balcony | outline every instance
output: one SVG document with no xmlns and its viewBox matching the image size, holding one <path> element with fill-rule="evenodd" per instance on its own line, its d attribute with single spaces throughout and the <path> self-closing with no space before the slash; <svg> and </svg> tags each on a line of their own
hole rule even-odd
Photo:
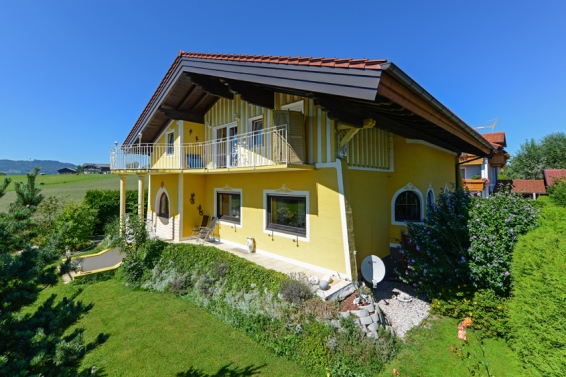
<svg viewBox="0 0 566 377">
<path fill-rule="evenodd" d="M 238 169 L 243 170 L 264 167 L 287 167 L 292 164 L 300 165 L 304 163 L 301 157 L 305 154 L 297 151 L 288 143 L 287 134 L 287 126 L 279 126 L 274 128 L 241 134 L 206 142 L 183 144 L 176 143 L 170 144 L 135 144 L 112 147 L 110 157 L 110 168 L 114 171 L 166 171 L 170 170 L 204 172 L 224 171 L 232 169 Z"/>
<path fill-rule="evenodd" d="M 485 185 L 488 181 L 484 179 L 463 179 L 463 185 L 464 189 L 468 189 L 470 191 L 483 191 L 485 187 Z"/>
</svg>

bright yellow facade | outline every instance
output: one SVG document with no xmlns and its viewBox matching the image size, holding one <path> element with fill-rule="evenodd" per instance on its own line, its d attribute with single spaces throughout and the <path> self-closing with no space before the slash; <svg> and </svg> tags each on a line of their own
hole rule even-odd
<svg viewBox="0 0 566 377">
<path fill-rule="evenodd" d="M 392 222 L 392 199 L 396 192 L 408 185 L 414 185 L 426 202 L 427 190 L 433 188 L 435 197 L 454 182 L 455 153 L 394 135 L 376 127 L 358 132 L 348 143 L 348 156 L 345 165 L 336 156 L 338 131 L 334 121 L 330 120 L 325 112 L 315 108 L 311 100 L 295 96 L 278 94 L 275 101 L 278 108 L 291 104 L 301 107 L 305 114 L 305 135 L 307 158 L 313 164 L 301 169 L 277 168 L 205 172 L 200 170 L 172 171 L 164 168 L 163 159 L 177 160 L 184 158 L 176 153 L 155 160 L 156 173 L 150 174 L 148 217 L 160 238 L 183 240 L 190 236 L 194 226 L 201 223 L 202 213 L 214 217 L 218 192 L 238 192 L 241 196 L 241 209 L 240 224 L 220 220 L 215 236 L 223 242 L 245 247 L 248 236 L 254 238 L 257 250 L 290 261 L 349 277 L 367 255 L 388 256 L 391 245 L 398 244 L 403 227 Z M 266 129 L 272 127 L 271 110 L 248 104 L 237 97 L 234 101 L 220 100 L 205 117 L 206 125 L 183 121 L 171 121 L 158 138 L 155 144 L 167 144 L 167 134 L 174 133 L 175 144 L 193 143 L 214 138 L 215 127 L 235 123 L 238 133 L 247 133 L 248 119 L 263 116 Z M 266 230 L 266 192 L 298 193 L 308 199 L 307 232 L 305 236 Z M 163 193 L 168 195 L 169 217 L 158 216 L 159 199 Z M 352 259 L 351 249 L 356 251 L 356 259 Z M 349 217 L 353 225 L 348 225 Z"/>
<path fill-rule="evenodd" d="M 256 251 L 293 264 L 344 278 L 356 279 L 363 259 L 371 254 L 386 258 L 399 243 L 408 221 L 421 222 L 440 193 L 450 190 L 458 179 L 458 154 L 463 151 L 484 155 L 491 154 L 491 145 L 390 62 L 378 60 L 327 59 L 263 57 L 180 53 L 128 136 L 124 146 L 111 151 L 111 169 L 124 177 L 129 174 L 149 174 L 148 211 L 146 215 L 149 229 L 163 239 L 179 241 L 188 239 L 204 215 L 220 219 L 213 234 L 216 240 L 243 249 L 252 237 L 255 241 Z M 125 215 L 125 205 L 121 205 L 121 215 Z"/>
</svg>

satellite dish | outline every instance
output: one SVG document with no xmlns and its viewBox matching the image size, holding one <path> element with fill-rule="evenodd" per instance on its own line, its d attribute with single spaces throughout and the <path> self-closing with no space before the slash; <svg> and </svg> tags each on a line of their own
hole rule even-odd
<svg viewBox="0 0 566 377">
<path fill-rule="evenodd" d="M 371 282 L 373 284 L 373 288 L 376 288 L 377 284 L 382 281 L 385 276 L 385 266 L 382 260 L 378 257 L 374 255 L 367 256 L 362 262 L 361 269 L 362 276 L 367 282 Z"/>
</svg>

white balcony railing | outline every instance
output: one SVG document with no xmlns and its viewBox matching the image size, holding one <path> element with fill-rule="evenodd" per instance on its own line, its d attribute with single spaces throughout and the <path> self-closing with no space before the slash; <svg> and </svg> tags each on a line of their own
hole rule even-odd
<svg viewBox="0 0 566 377">
<path fill-rule="evenodd" d="M 290 158 L 293 152 L 287 141 L 287 126 L 280 126 L 271 129 L 241 134 L 207 142 L 184 144 L 175 143 L 171 144 L 144 144 L 140 143 L 128 145 L 112 147 L 110 158 L 111 170 L 145 170 L 158 169 L 175 170 L 198 169 L 209 170 L 278 165 L 291 163 Z"/>
</svg>

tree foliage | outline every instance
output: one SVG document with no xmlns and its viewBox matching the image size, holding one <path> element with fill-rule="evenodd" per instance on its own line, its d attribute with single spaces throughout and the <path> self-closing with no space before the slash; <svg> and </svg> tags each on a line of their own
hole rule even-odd
<svg viewBox="0 0 566 377">
<path fill-rule="evenodd" d="M 36 232 L 37 224 L 32 220 L 32 216 L 43 197 L 35 187 L 34 182 L 39 168 L 28 174 L 28 182 L 16 185 L 17 200 L 11 204 L 9 213 L 0 213 L 0 376 L 68 376 L 77 375 L 80 362 L 87 351 L 96 344 L 84 345 L 83 330 L 79 329 L 68 331 L 91 307 L 75 300 L 75 296 L 57 301 L 54 295 L 35 309 L 29 308 L 36 303 L 39 294 L 45 286 L 56 284 L 58 279 L 56 262 L 60 257 L 56 250 L 58 242 L 56 237 L 52 238 L 41 248 L 30 245 L 30 241 Z M 0 197 L 2 197 L 10 180 L 5 180 L 0 187 Z M 61 267 L 61 273 L 66 271 L 68 262 Z M 102 335 L 97 342 L 103 341 Z"/>
<path fill-rule="evenodd" d="M 504 170 L 505 177 L 509 179 L 543 179 L 543 171 L 546 169 L 566 169 L 566 134 L 562 133 L 553 133 L 546 136 L 538 144 L 534 139 L 528 140 L 520 146 L 519 150 L 511 159 L 508 166 Z"/>
</svg>

